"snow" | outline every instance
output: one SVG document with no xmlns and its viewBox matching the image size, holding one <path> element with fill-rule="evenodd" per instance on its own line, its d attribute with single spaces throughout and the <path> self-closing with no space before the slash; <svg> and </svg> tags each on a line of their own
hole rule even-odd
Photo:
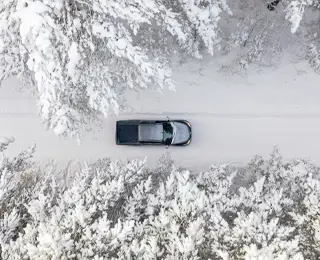
<svg viewBox="0 0 320 260">
<path fill-rule="evenodd" d="M 17 15 L 21 20 L 20 32 L 22 39 L 26 40 L 27 37 L 30 32 L 36 32 L 36 30 L 40 28 L 39 27 L 44 22 L 43 13 L 49 11 L 49 8 L 45 5 L 39 1 L 19 1 L 18 5 L 17 6 Z"/>
<path fill-rule="evenodd" d="M 163 96 L 157 92 L 144 92 L 139 95 L 133 92 L 127 92 L 126 99 L 130 101 L 131 108 L 115 117 L 110 117 L 103 122 L 102 130 L 86 134 L 81 146 L 77 145 L 76 141 L 56 138 L 52 131 L 46 131 L 37 115 L 36 102 L 25 94 L 16 93 L 12 86 L 17 84 L 15 80 L 6 81 L 0 91 L 0 136 L 14 136 L 17 141 L 8 147 L 8 154 L 14 155 L 22 149 L 35 142 L 37 146 L 36 156 L 42 160 L 53 158 L 60 162 L 66 163 L 69 159 L 90 160 L 103 157 L 110 157 L 114 159 L 141 158 L 148 157 L 148 164 L 153 165 L 161 155 L 169 152 L 179 165 L 192 168 L 196 167 L 204 169 L 210 164 L 224 161 L 242 165 L 248 161 L 254 154 L 268 155 L 274 146 L 278 146 L 284 158 L 301 157 L 309 159 L 316 164 L 320 164 L 320 154 L 318 150 L 320 143 L 320 105 L 318 99 L 320 95 L 319 76 L 311 70 L 306 62 L 293 63 L 285 60 L 277 69 L 265 68 L 261 73 L 251 70 L 246 75 L 224 73 L 218 70 L 225 62 L 228 57 L 222 57 L 218 59 L 205 59 L 196 63 L 190 62 L 183 66 L 175 64 L 176 68 L 173 73 L 174 80 L 178 82 L 176 92 L 164 91 Z M 126 119 L 166 119 L 167 115 L 172 119 L 184 119 L 190 121 L 193 131 L 193 138 L 191 144 L 187 147 L 171 147 L 167 150 L 163 147 L 135 147 L 115 146 L 115 121 Z"/>
<path fill-rule="evenodd" d="M 316 220 L 314 224 L 315 236 L 316 240 L 320 241 L 320 221 L 318 220 Z"/>
<path fill-rule="evenodd" d="M 61 116 L 58 121 L 57 124 L 54 129 L 54 133 L 57 135 L 62 135 L 60 134 L 64 133 L 67 128 L 67 122 L 68 120 L 66 116 Z"/>
<path fill-rule="evenodd" d="M 75 28 L 79 30 L 81 27 L 81 20 L 79 18 L 75 18 L 73 21 L 73 23 L 75 27 Z"/>
<path fill-rule="evenodd" d="M 117 47 L 122 50 L 126 49 L 127 45 L 127 44 L 126 40 L 122 38 L 123 39 L 119 39 L 117 42 Z"/>
<path fill-rule="evenodd" d="M 69 61 L 67 65 L 67 69 L 70 76 L 73 77 L 77 74 L 76 70 L 76 66 L 77 66 L 81 59 L 81 56 L 79 52 L 78 51 L 78 45 L 76 42 L 72 42 L 72 43 L 69 49 L 68 53 Z"/>
</svg>

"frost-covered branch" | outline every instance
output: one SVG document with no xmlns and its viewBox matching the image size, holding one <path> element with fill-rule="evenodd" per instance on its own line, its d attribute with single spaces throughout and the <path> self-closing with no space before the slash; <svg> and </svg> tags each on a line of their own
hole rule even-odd
<svg viewBox="0 0 320 260">
<path fill-rule="evenodd" d="M 12 137 L 0 137 L 0 152 L 2 152 L 7 148 L 9 144 L 14 142 L 16 140 Z"/>
</svg>

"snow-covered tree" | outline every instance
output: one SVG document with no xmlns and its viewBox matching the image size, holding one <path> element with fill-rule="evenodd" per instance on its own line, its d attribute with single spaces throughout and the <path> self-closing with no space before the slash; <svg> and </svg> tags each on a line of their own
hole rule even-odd
<svg viewBox="0 0 320 260">
<path fill-rule="evenodd" d="M 290 50 L 297 56 L 300 56 L 302 51 L 304 51 L 304 43 L 301 42 L 301 35 L 290 33 L 291 24 L 286 20 L 285 9 L 285 4 L 279 0 L 271 1 L 242 0 L 236 1 L 230 0 L 228 3 L 233 13 L 233 16 L 224 16 L 222 25 L 223 31 L 223 52 L 227 54 L 231 52 L 232 54 L 228 60 L 227 68 L 235 71 L 248 69 L 252 65 L 256 65 L 259 69 L 266 66 L 273 67 L 278 65 L 285 51 Z"/>
<path fill-rule="evenodd" d="M 40 113 L 44 122 L 59 135 L 79 136 L 81 129 L 101 115 L 106 116 L 111 113 L 118 113 L 123 104 L 122 93 L 127 88 L 138 90 L 148 88 L 161 89 L 165 88 L 174 89 L 174 82 L 172 82 L 168 56 L 175 49 L 197 56 L 201 46 L 205 47 L 211 55 L 219 46 L 218 23 L 222 10 L 230 12 L 225 0 L 179 0 L 175 1 L 159 0 L 53 0 L 5 0 L 0 2 L 0 82 L 10 76 L 17 76 L 25 83 L 36 87 L 39 100 Z"/>
<path fill-rule="evenodd" d="M 35 150 L 35 146 L 33 146 L 23 151 L 14 158 L 9 158 L 2 154 L 0 160 L 0 252 L 5 254 L 1 258 L 6 256 L 5 252 L 3 252 L 4 245 L 8 243 L 17 236 L 19 232 L 23 230 L 26 220 L 28 214 L 24 204 L 29 202 L 37 191 L 38 187 L 40 187 L 42 182 L 40 179 L 41 174 L 38 166 L 32 159 Z M 12 138 L 7 138 L 11 143 L 15 140 Z"/>
<path fill-rule="evenodd" d="M 285 2 L 286 7 L 284 11 L 285 13 L 285 18 L 290 22 L 291 26 L 291 32 L 296 34 L 300 31 L 303 40 L 305 45 L 307 46 L 306 51 L 306 58 L 312 68 L 317 72 L 319 72 L 320 56 L 320 52 L 319 46 L 320 42 L 319 33 L 319 22 L 320 4 L 320 0 L 289 0 Z"/>
<path fill-rule="evenodd" d="M 291 32 L 294 33 L 296 32 L 299 27 L 305 11 L 306 6 L 310 6 L 317 3 L 319 1 L 309 0 L 291 0 L 287 5 L 285 12 L 286 14 L 286 18 L 291 24 Z"/>
<path fill-rule="evenodd" d="M 59 184 L 56 178 L 41 178 L 41 185 L 35 185 L 35 191 L 24 196 L 25 200 L 12 201 L 10 210 L 6 209 L 5 204 L 1 204 L 0 226 L 1 258 L 6 260 L 13 259 L 201 259 L 228 259 L 232 260 L 249 259 L 257 260 L 262 259 L 291 259 L 298 260 L 319 258 L 320 234 L 320 186 L 319 177 L 320 169 L 302 160 L 295 160 L 287 163 L 283 162 L 279 152 L 275 150 L 268 161 L 256 156 L 240 174 L 234 167 L 227 164 L 212 166 L 207 172 L 195 173 L 177 168 L 166 156 L 156 169 L 147 169 L 144 161 L 113 162 L 108 159 L 100 160 L 83 168 L 69 176 L 71 181 L 66 185 Z M 243 182 L 246 178 L 251 181 Z"/>
</svg>

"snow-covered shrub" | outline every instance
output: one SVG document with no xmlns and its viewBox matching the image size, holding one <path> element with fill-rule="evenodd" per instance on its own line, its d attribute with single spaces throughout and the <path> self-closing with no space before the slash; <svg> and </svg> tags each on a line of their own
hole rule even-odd
<svg viewBox="0 0 320 260">
<path fill-rule="evenodd" d="M 84 167 L 72 175 L 73 182 L 66 186 L 59 186 L 54 178 L 43 183 L 25 204 L 26 216 L 18 234 L 15 227 L 7 216 L 1 215 L 1 233 L 1 255 L 2 259 L 186 259 L 295 259 L 318 259 L 320 244 L 320 183 L 318 179 L 319 168 L 300 160 L 285 163 L 276 149 L 268 160 L 258 157 L 252 160 L 241 174 L 235 168 L 227 164 L 212 166 L 208 171 L 197 173 L 177 169 L 174 164 L 160 165 L 155 169 L 145 169 L 145 161 L 134 160 L 122 163 L 105 159 Z M 238 181 L 242 173 L 252 180 L 239 186 Z M 161 162 L 165 164 L 169 161 L 166 156 Z"/>
<path fill-rule="evenodd" d="M 89 123 L 100 115 L 106 116 L 111 113 L 117 113 L 123 104 L 122 93 L 127 88 L 139 90 L 151 87 L 160 90 L 164 88 L 174 89 L 168 57 L 168 53 L 177 48 L 195 56 L 199 56 L 199 45 L 203 46 L 212 54 L 219 46 L 218 23 L 222 10 L 230 12 L 224 0 L 211 0 L 193 1 L 179 0 L 175 1 L 159 0 L 76 0 L 72 1 L 58 0 L 3 0 L 0 4 L 0 81 L 11 76 L 17 76 L 24 82 L 37 87 L 40 111 L 43 121 L 59 135 L 79 136 L 79 131 Z"/>
</svg>

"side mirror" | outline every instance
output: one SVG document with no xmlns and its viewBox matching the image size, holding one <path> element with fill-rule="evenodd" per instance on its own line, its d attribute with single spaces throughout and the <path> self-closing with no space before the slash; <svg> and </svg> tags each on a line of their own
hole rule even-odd
<svg viewBox="0 0 320 260">
<path fill-rule="evenodd" d="M 168 121 L 170 121 L 169 117 L 167 116 Z"/>
</svg>

